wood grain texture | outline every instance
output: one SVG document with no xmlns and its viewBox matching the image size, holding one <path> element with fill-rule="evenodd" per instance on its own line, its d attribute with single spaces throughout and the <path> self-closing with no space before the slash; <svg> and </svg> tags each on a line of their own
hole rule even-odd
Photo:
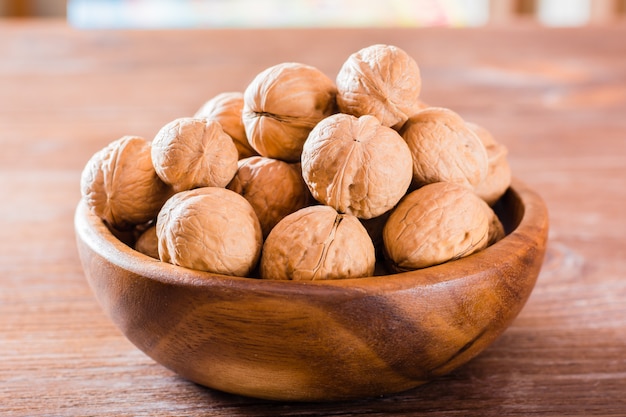
<svg viewBox="0 0 626 417">
<path fill-rule="evenodd" d="M 3 197 L 0 207 L 0 415 L 20 416 L 153 415 L 276 416 L 350 415 L 623 416 L 626 408 L 626 220 L 624 216 L 626 165 L 626 95 L 625 26 L 554 30 L 531 27 L 448 30 L 443 29 L 202 31 L 77 31 L 60 22 L 12 21 L 0 21 L 0 189 Z M 84 277 L 74 241 L 73 218 L 79 195 L 79 173 L 89 157 L 108 142 L 129 133 L 152 137 L 161 126 L 177 117 L 191 114 L 208 98 L 221 91 L 241 90 L 260 70 L 287 59 L 315 65 L 333 77 L 346 57 L 357 48 L 379 42 L 397 44 L 416 58 L 423 72 L 423 100 L 454 109 L 467 119 L 486 126 L 508 149 L 513 173 L 544 197 L 550 213 L 550 233 L 546 260 L 532 295 L 516 320 L 496 342 L 470 362 L 450 374 L 406 392 L 371 399 L 321 404 L 276 403 L 225 394 L 190 383 L 154 362 L 125 339 L 100 308 Z"/>
<path fill-rule="evenodd" d="M 511 232 L 502 240 L 473 256 L 416 271 L 379 277 L 319 282 L 272 281 L 223 276 L 175 267 L 138 253 L 118 240 L 95 214 L 90 213 L 85 202 L 78 205 L 75 220 L 78 248 L 87 279 L 104 310 L 131 341 L 155 360 L 192 381 L 228 392 L 260 398 L 285 401 L 332 401 L 376 396 L 404 391 L 446 374 L 476 356 L 504 331 L 523 307 L 533 288 L 544 257 L 548 228 L 547 209 L 538 195 L 516 179 L 514 185 L 500 201 L 498 207 Z"/>
</svg>

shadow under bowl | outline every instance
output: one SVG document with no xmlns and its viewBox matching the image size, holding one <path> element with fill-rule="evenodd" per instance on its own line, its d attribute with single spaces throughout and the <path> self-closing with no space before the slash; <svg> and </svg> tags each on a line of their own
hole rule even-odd
<svg viewBox="0 0 626 417">
<path fill-rule="evenodd" d="M 195 383 L 230 393 L 266 399 L 292 401 L 325 401 L 362 398 L 404 391 L 447 373 L 472 359 L 493 342 L 511 323 L 522 309 L 534 286 L 544 258 L 548 231 L 548 212 L 541 197 L 515 178 L 511 186 L 495 207 L 507 233 L 504 238 L 486 249 L 461 259 L 416 271 L 364 278 L 314 282 L 274 281 L 226 276 L 192 270 L 161 262 L 136 251 L 123 243 L 81 202 L 76 209 L 75 228 L 80 257 L 86 277 L 99 303 L 114 323 L 131 342 L 157 362 Z"/>
</svg>

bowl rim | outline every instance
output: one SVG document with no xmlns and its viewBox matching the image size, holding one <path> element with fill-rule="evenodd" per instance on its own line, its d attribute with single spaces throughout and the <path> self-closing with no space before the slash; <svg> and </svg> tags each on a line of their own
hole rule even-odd
<svg viewBox="0 0 626 417">
<path fill-rule="evenodd" d="M 335 287 L 380 291 L 381 287 L 396 289 L 411 288 L 417 285 L 432 285 L 464 278 L 484 272 L 488 268 L 493 268 L 506 263 L 509 256 L 517 258 L 545 243 L 548 230 L 548 217 L 547 208 L 542 198 L 538 194 L 517 178 L 512 178 L 511 185 L 507 191 L 514 193 L 522 203 L 522 213 L 519 222 L 503 239 L 480 251 L 462 258 L 422 269 L 385 275 L 345 279 L 310 281 L 266 280 L 257 278 L 231 276 L 195 270 L 166 263 L 137 251 L 121 241 L 111 232 L 100 218 L 89 210 L 85 202 L 81 198 L 76 208 L 74 219 L 76 238 L 86 245 L 95 253 L 118 267 L 148 279 L 159 281 L 164 284 L 188 286 L 213 286 L 217 285 L 271 291 L 308 291 L 316 287 L 328 288 Z M 491 254 L 507 254 L 496 262 Z"/>
</svg>

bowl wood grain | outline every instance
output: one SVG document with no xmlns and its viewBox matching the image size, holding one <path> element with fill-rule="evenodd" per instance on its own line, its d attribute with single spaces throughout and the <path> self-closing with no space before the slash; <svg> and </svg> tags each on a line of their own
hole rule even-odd
<svg viewBox="0 0 626 417">
<path fill-rule="evenodd" d="M 494 341 L 518 315 L 532 291 L 543 261 L 548 233 L 548 215 L 543 199 L 519 180 L 514 179 L 511 187 L 498 203 L 496 209 L 508 233 L 504 239 L 480 252 L 452 262 L 412 272 L 366 278 L 318 282 L 272 281 L 224 276 L 191 270 L 163 263 L 135 251 L 114 237 L 104 224 L 80 202 L 74 219 L 78 250 L 87 279 L 102 308 L 126 337 L 154 360 L 190 380 L 205 386 L 232 393 L 273 400 L 321 401 L 359 398 L 394 393 L 409 389 L 449 372 L 476 356 Z"/>
</svg>

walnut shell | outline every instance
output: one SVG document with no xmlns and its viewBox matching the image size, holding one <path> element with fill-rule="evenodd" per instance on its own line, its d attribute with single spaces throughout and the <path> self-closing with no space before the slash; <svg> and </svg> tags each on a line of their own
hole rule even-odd
<svg viewBox="0 0 626 417">
<path fill-rule="evenodd" d="M 87 163 L 82 172 L 80 181 L 81 193 L 90 210 L 112 227 L 118 229 L 126 229 L 138 224 L 147 222 L 155 218 L 163 204 L 171 194 L 171 190 L 157 175 L 152 164 L 150 143 L 145 138 L 134 136 L 125 136 L 112 142 L 104 148 L 94 154 Z"/>
<path fill-rule="evenodd" d="M 308 205 L 310 200 L 309 191 L 301 176 L 299 169 L 292 164 L 279 160 L 258 156 L 253 156 L 239 161 L 236 175 L 227 187 L 243 196 L 252 206 L 260 222 L 264 238 L 268 235 L 272 228 L 284 217 Z"/>
<path fill-rule="evenodd" d="M 479 138 L 466 124 L 464 120 L 456 113 L 446 108 L 431 107 L 422 110 L 410 117 L 402 128 L 400 133 L 407 143 L 411 151 L 413 159 L 413 183 L 418 187 L 427 184 L 437 182 L 452 182 L 473 189 L 486 177 L 488 169 L 488 160 L 487 153 Z"/>
<path fill-rule="evenodd" d="M 391 214 L 384 227 L 383 236 L 386 254 L 393 270 L 398 272 L 417 269 L 439 264 L 471 254 L 486 247 L 489 239 L 490 218 L 487 204 L 472 191 L 453 183 L 438 182 L 430 184 L 408 194 L 398 205 Z"/>
<path fill-rule="evenodd" d="M 156 225 L 153 224 L 141 233 L 137 239 L 134 245 L 134 249 L 146 255 L 159 260 L 158 247 L 158 240 L 156 232 Z"/>
<path fill-rule="evenodd" d="M 339 113 L 322 120 L 312 131 L 304 146 L 302 156 L 302 175 L 312 194 L 317 200 L 334 208 L 339 212 L 351 214 L 364 219 L 379 216 L 396 205 L 406 192 L 411 182 L 412 172 L 412 159 L 410 151 L 406 143 L 396 131 L 380 124 L 377 118 L 369 115 L 358 117 Z"/>
<path fill-rule="evenodd" d="M 418 65 L 405 51 L 395 46 L 389 45 L 376 44 L 362 49 L 352 54 L 343 64 L 336 78 L 337 92 L 337 102 L 340 112 L 351 114 L 357 116 L 368 115 L 374 115 L 380 120 L 382 124 L 389 127 L 398 128 L 413 114 L 419 110 L 421 105 L 418 98 L 421 90 L 421 77 Z"/>
<path fill-rule="evenodd" d="M 177 193 L 166 202 L 158 216 L 156 226 L 159 256 L 162 261 L 193 269 L 228 275 L 245 276 L 254 268 L 259 258 L 262 245 L 261 227 L 252 207 L 242 196 L 230 190 L 217 187 L 204 187 Z"/>
<path fill-rule="evenodd" d="M 249 143 L 260 155 L 289 162 L 299 162 L 303 144 L 312 128 L 321 120 L 336 111 L 336 88 L 333 81 L 320 71 L 314 67 L 298 63 L 283 63 L 268 68 L 257 75 L 244 91 L 244 106 L 242 117 Z"/>
<path fill-rule="evenodd" d="M 506 191 L 511 184 L 512 172 L 507 158 L 508 150 L 504 145 L 496 141 L 487 129 L 474 123 L 467 122 L 467 124 L 477 135 L 485 147 L 487 152 L 488 160 L 488 170 L 485 178 L 475 188 L 475 192 L 490 205 L 494 205 L 498 200 Z"/>
<path fill-rule="evenodd" d="M 488 241 L 488 246 L 493 244 L 505 237 L 506 233 L 503 225 L 496 213 L 492 209 L 488 204 L 486 208 L 488 211 L 489 224 Z"/>
<path fill-rule="evenodd" d="M 257 153 L 251 146 L 248 141 L 242 119 L 243 103 L 243 92 L 225 92 L 217 95 L 205 102 L 201 108 L 197 110 L 193 117 L 196 118 L 205 118 L 219 122 L 223 129 L 232 139 L 238 151 L 239 159 L 257 155 Z"/>
<path fill-rule="evenodd" d="M 373 244 L 366 230 L 355 216 L 339 213 L 329 206 L 317 205 L 304 208 L 287 216 L 276 225 L 265 241 L 260 264 L 261 277 L 265 279 L 286 280 L 327 280 L 370 276 L 374 273 L 375 261 L 375 253 Z"/>
<path fill-rule="evenodd" d="M 163 181 L 171 185 L 176 192 L 202 187 L 225 187 L 231 180 L 237 171 L 238 151 L 232 139 L 222 128 L 219 122 L 207 119 L 179 118 L 168 123 L 159 130 L 152 143 L 152 159 L 156 172 Z"/>
</svg>

